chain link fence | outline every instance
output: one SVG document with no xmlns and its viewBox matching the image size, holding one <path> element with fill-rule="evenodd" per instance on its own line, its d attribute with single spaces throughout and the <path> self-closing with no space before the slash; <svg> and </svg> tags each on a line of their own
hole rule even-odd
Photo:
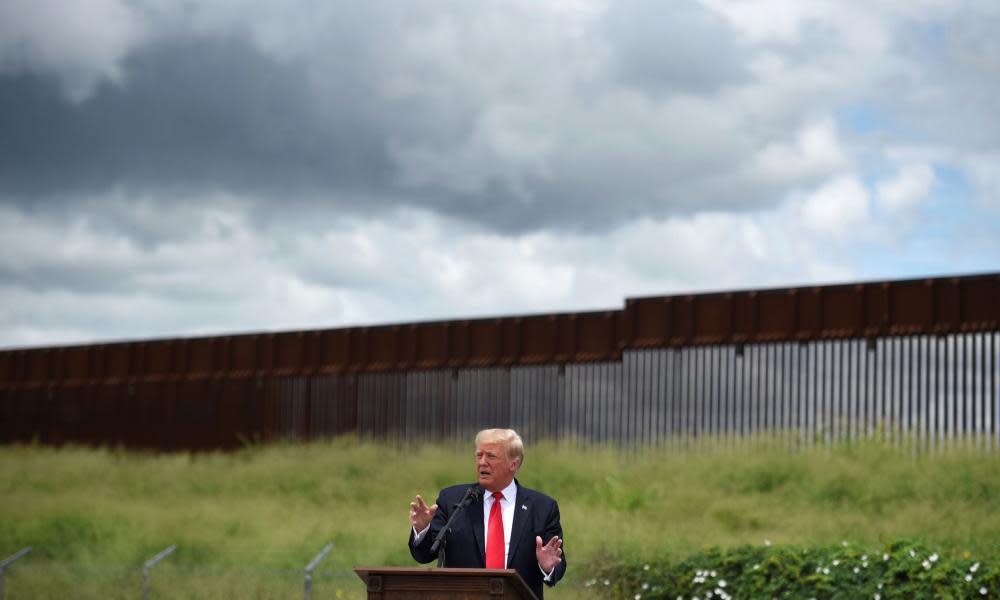
<svg viewBox="0 0 1000 600">
<path fill-rule="evenodd" d="M 193 564 L 181 560 L 184 549 L 170 546 L 142 564 L 105 564 L 54 560 L 37 551 L 31 557 L 23 550 L 0 562 L 0 600 L 27 598 L 123 599 L 196 598 L 304 598 L 308 600 L 337 599 L 352 600 L 366 598 L 365 586 L 352 569 L 322 564 L 334 547 L 329 543 L 303 568 L 293 568 L 240 564 Z"/>
</svg>

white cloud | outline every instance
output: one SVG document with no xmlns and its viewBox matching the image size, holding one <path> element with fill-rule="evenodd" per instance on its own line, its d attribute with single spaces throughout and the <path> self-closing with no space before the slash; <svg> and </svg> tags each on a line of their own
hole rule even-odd
<svg viewBox="0 0 1000 600">
<path fill-rule="evenodd" d="M 101 81 L 119 82 L 122 76 L 121 62 L 131 49 L 144 40 L 146 33 L 143 24 L 127 3 L 120 0 L 92 0 L 85 2 L 70 0 L 4 0 L 0 5 L 0 73 L 24 70 L 56 75 L 68 95 L 76 101 L 84 100 Z"/>
<path fill-rule="evenodd" d="M 843 176 L 833 180 L 805 196 L 797 206 L 791 208 L 800 215 L 801 223 L 811 235 L 842 240 L 863 236 L 871 221 L 869 192 L 859 180 L 850 176 Z"/>
<path fill-rule="evenodd" d="M 83 216 L 55 223 L 45 214 L 16 213 L 6 209 L 0 234 L 7 241 L 8 261 L 0 285 L 0 328 L 4 345 L 335 326 L 417 320 L 620 307 L 625 296 L 848 279 L 854 271 L 849 243 L 830 244 L 830 235 L 841 234 L 856 216 L 841 208 L 816 215 L 826 209 L 820 200 L 843 200 L 842 191 L 857 193 L 852 183 L 836 181 L 806 198 L 803 208 L 792 202 L 762 213 L 709 212 L 663 219 L 641 219 L 603 233 L 535 233 L 508 235 L 463 227 L 459 222 L 424 211 L 405 210 L 382 218 L 344 218 L 313 233 L 286 229 L 267 232 L 253 226 L 246 205 L 231 198 L 225 211 L 208 202 L 204 208 L 189 205 L 163 209 L 162 219 L 186 219 L 198 235 L 168 239 L 151 246 L 136 245 L 127 238 L 102 235 Z M 73 268 L 77 277 L 48 280 L 45 286 L 26 285 L 8 270 L 16 263 L 24 273 L 37 274 L 56 268 Z M 35 242 L 46 238 L 58 253 L 37 252 Z M 828 236 L 815 235 L 817 217 Z"/>
<path fill-rule="evenodd" d="M 972 153 L 962 157 L 960 163 L 969 175 L 978 192 L 978 198 L 979 204 L 992 210 L 1000 210 L 1000 151 L 988 153 Z"/>
<path fill-rule="evenodd" d="M 935 180 L 935 175 L 932 167 L 926 164 L 909 164 L 902 167 L 894 178 L 878 182 L 876 196 L 879 208 L 889 214 L 904 216 L 910 215 L 920 208 L 921 204 L 926 198 Z"/>
<path fill-rule="evenodd" d="M 794 0 L 701 0 L 702 4 L 717 12 L 729 21 L 732 26 L 757 42 L 774 41 L 793 43 L 800 41 L 803 24 L 808 21 L 828 16 L 831 8 L 824 2 L 818 2 Z"/>
<path fill-rule="evenodd" d="M 762 179 L 794 184 L 796 180 L 813 178 L 844 170 L 848 165 L 848 160 L 841 146 L 833 119 L 828 117 L 815 123 L 809 124 L 798 131 L 793 142 L 775 142 L 768 145 L 755 158 L 754 170 Z"/>
</svg>

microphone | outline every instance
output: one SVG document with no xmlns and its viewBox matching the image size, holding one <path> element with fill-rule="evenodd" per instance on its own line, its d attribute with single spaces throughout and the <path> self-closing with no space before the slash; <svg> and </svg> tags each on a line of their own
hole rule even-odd
<svg viewBox="0 0 1000 600">
<path fill-rule="evenodd" d="M 432 545 L 430 550 L 432 554 L 437 552 L 440 546 L 441 550 L 439 554 L 439 566 L 444 566 L 445 560 L 445 551 L 443 546 L 445 542 L 445 537 L 455 519 L 462 510 L 464 508 L 472 504 L 481 498 L 484 492 L 483 488 L 477 484 L 467 488 L 460 502 L 454 506 L 455 510 L 453 511 L 445 525 L 438 533 Z"/>
<path fill-rule="evenodd" d="M 468 488 L 467 489 L 461 503 L 464 506 L 468 506 L 482 498 L 485 490 L 479 485 L 477 484 Z"/>
</svg>

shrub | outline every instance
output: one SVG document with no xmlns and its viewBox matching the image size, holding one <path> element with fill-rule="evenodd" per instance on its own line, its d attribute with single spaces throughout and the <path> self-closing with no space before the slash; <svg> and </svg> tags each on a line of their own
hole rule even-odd
<svg viewBox="0 0 1000 600">
<path fill-rule="evenodd" d="M 965 553 L 959 556 L 944 556 L 918 543 L 903 540 L 895 542 L 881 549 L 860 549 L 845 543 L 833 546 L 743 546 L 727 549 L 712 548 L 678 560 L 667 559 L 647 562 L 635 560 L 603 561 L 593 567 L 593 577 L 583 583 L 585 587 L 598 590 L 603 597 L 633 600 L 662 598 L 694 600 L 741 598 L 805 598 L 842 599 L 867 598 L 875 600 L 922 598 L 996 598 L 1000 589 L 1000 565 L 988 565 Z"/>
</svg>

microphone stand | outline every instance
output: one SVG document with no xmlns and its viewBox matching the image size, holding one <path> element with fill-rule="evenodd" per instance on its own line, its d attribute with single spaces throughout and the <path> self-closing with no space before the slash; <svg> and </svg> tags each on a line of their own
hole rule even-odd
<svg viewBox="0 0 1000 600">
<path fill-rule="evenodd" d="M 468 488 L 465 493 L 461 501 L 455 505 L 454 510 L 445 525 L 438 533 L 430 550 L 432 555 L 440 548 L 438 563 L 438 567 L 444 567 L 446 562 L 445 558 L 446 554 L 446 535 L 455 519 L 462 510 L 464 508 L 479 499 L 482 492 L 480 487 L 477 485 Z"/>
</svg>

